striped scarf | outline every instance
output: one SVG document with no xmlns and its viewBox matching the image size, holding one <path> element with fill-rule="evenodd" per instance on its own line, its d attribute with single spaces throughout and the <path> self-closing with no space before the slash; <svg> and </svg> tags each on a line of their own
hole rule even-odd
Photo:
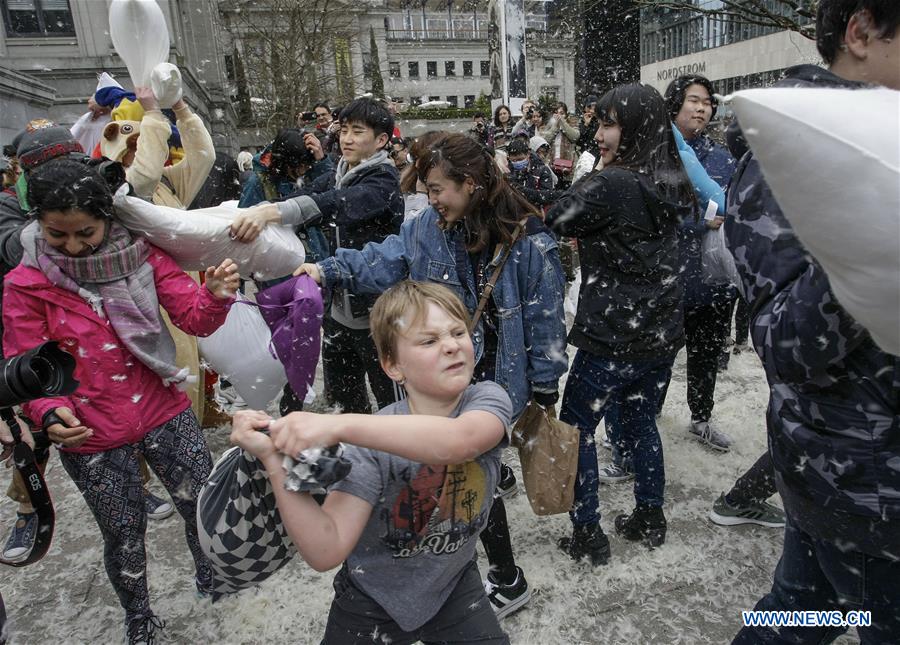
<svg viewBox="0 0 900 645">
<path fill-rule="evenodd" d="M 53 285 L 76 293 L 88 302 L 99 316 L 108 318 L 117 336 L 133 355 L 162 378 L 165 384 L 179 383 L 188 379 L 188 368 L 179 369 L 175 364 L 175 344 L 161 317 L 153 270 L 147 259 L 151 250 L 145 238 L 132 238 L 130 232 L 119 223 L 107 220 L 107 237 L 94 253 L 85 257 L 71 257 L 50 246 L 42 236 L 38 223 L 34 222 L 23 230 L 22 237 L 25 252 L 22 263 L 40 269 Z"/>
</svg>

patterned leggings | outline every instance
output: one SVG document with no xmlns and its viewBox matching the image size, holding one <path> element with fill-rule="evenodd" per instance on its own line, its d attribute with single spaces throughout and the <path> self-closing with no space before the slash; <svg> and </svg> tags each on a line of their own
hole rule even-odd
<svg viewBox="0 0 900 645">
<path fill-rule="evenodd" d="M 199 544 L 196 520 L 196 498 L 211 472 L 212 462 L 209 450 L 196 417 L 189 408 L 164 424 L 152 430 L 141 441 L 98 453 L 82 454 L 59 451 L 62 464 L 81 492 L 99 527 L 104 541 L 104 563 L 110 580 L 129 619 L 151 613 L 146 575 L 145 531 L 146 527 L 143 486 L 137 456 L 142 453 L 171 496 L 176 508 L 184 520 L 186 540 L 194 560 L 198 579 L 211 580 L 211 568 Z"/>
</svg>

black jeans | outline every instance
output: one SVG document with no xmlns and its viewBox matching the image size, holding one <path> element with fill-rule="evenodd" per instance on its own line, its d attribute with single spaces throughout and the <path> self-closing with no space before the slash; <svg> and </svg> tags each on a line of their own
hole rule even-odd
<svg viewBox="0 0 900 645">
<path fill-rule="evenodd" d="M 731 490 L 727 494 L 727 501 L 736 506 L 747 506 L 763 502 L 776 493 L 773 463 L 769 452 L 767 449 L 763 454 L 736 482 Z"/>
<path fill-rule="evenodd" d="M 477 643 L 485 645 L 508 645 L 510 641 L 500 626 L 484 588 L 478 569 L 473 561 L 467 567 L 456 586 L 437 614 L 419 628 L 411 632 L 403 631 L 380 605 L 353 583 L 345 564 L 334 579 L 335 596 L 330 609 L 322 645 L 346 645 L 381 642 L 397 645 L 417 643 Z M 391 584 L 403 584 L 402 574 L 398 571 L 398 576 Z M 416 575 L 412 570 L 408 575 Z"/>
<path fill-rule="evenodd" d="M 875 557 L 853 550 L 851 544 L 830 542 L 805 533 L 793 525 L 788 514 L 782 555 L 775 571 L 772 589 L 754 606 L 757 611 L 819 611 L 836 612 L 831 617 L 838 620 L 850 610 L 871 612 L 871 626 L 856 628 L 862 645 L 900 643 L 900 584 L 900 561 Z M 779 627 L 743 627 L 732 643 L 740 645 L 757 645 L 761 643 L 800 644 L 815 644 L 830 643 L 848 628 L 830 624 L 825 626 Z"/>
<path fill-rule="evenodd" d="M 399 388 L 383 371 L 378 360 L 376 350 L 368 329 L 360 330 L 351 329 L 333 320 L 330 316 L 326 316 L 323 321 L 324 334 L 322 355 L 326 398 L 330 405 L 338 405 L 344 413 L 370 414 L 372 411 L 366 385 L 366 375 L 380 409 L 399 399 Z"/>
<path fill-rule="evenodd" d="M 727 331 L 732 305 L 732 300 L 716 300 L 710 305 L 691 307 L 686 307 L 684 314 L 684 326 L 687 357 L 687 399 L 691 414 L 692 421 L 709 421 L 714 407 L 714 396 L 718 367 L 718 361 Z M 668 388 L 668 381 L 661 394 L 658 404 L 657 413 L 661 412 Z"/>
<path fill-rule="evenodd" d="M 736 298 L 736 308 L 734 320 L 735 332 L 735 344 L 747 344 L 748 340 L 750 319 L 749 318 L 749 307 L 742 297 Z"/>
</svg>

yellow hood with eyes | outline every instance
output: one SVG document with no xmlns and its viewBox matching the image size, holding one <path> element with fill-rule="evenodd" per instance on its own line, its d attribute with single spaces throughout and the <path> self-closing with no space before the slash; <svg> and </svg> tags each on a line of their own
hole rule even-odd
<svg viewBox="0 0 900 645">
<path fill-rule="evenodd" d="M 111 121 L 104 129 L 100 144 L 101 155 L 113 161 L 121 162 L 129 150 L 136 150 L 137 142 L 140 132 L 140 121 Z"/>
</svg>

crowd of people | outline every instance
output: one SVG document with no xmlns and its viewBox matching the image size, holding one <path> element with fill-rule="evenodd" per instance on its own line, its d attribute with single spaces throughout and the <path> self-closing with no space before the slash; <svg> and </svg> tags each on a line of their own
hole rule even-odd
<svg viewBox="0 0 900 645">
<path fill-rule="evenodd" d="M 554 541 L 573 560 L 600 567 L 614 558 L 615 544 L 601 527 L 602 483 L 633 482 L 634 508 L 609 523 L 617 537 L 653 548 L 663 547 L 668 533 L 664 447 L 657 427 L 676 356 L 684 347 L 690 424 L 684 431 L 715 458 L 735 444 L 713 421 L 717 374 L 750 337 L 769 381 L 768 451 L 709 507 L 712 523 L 785 528 L 784 547 L 771 590 L 756 609 L 872 611 L 872 625 L 858 630 L 865 644 L 900 640 L 900 488 L 897 484 L 900 360 L 882 351 L 832 297 L 826 275 L 795 238 L 736 122 L 730 124 L 724 146 L 710 127 L 719 107 L 715 84 L 701 75 L 673 79 L 664 95 L 643 84 L 621 85 L 588 100 L 576 119 L 562 102 L 548 113 L 526 99 L 518 119 L 506 105 L 474 117 L 471 131 L 403 138 L 388 105 L 362 97 L 335 111 L 320 103 L 256 154 L 241 151 L 235 163 L 219 162 L 203 123 L 181 100 L 167 117 L 148 88 L 97 92 L 90 107 L 99 115 L 124 109 L 130 118 L 112 118 L 89 151 L 65 127 L 31 121 L 8 149 L 0 203 L 0 257 L 3 263 L 3 353 L 8 357 L 54 339 L 77 360 L 75 394 L 26 402 L 21 410 L 34 431 L 45 430 L 100 528 L 107 574 L 123 608 L 127 642 L 151 643 L 164 625 L 151 608 L 144 544 L 146 521 L 179 511 L 194 564 L 197 594 L 211 596 L 213 571 L 197 539 L 197 498 L 213 467 L 202 427 L 219 422 L 210 392 L 227 393 L 233 443 L 258 460 L 271 482 L 284 529 L 303 559 L 318 571 L 339 568 L 323 643 L 369 642 L 374 632 L 387 642 L 509 642 L 499 621 L 528 604 L 532 591 L 514 553 L 516 526 L 508 521 L 503 499 L 518 489 L 514 472 L 502 459 L 512 428 L 529 404 L 556 410 L 580 435 L 570 531 Z M 285 386 L 277 411 L 248 410 L 226 380 L 191 382 L 200 365 L 196 339 L 220 328 L 243 281 L 228 257 L 199 275 L 186 275 L 169 255 L 117 222 L 111 179 L 97 163 L 119 162 L 135 196 L 180 208 L 240 199 L 231 232 L 235 245 L 253 242 L 270 224 L 292 227 L 304 245 L 307 260 L 293 274 L 310 276 L 326 294 L 321 355 L 325 401 L 341 414 L 303 412 L 305 394 Z M 806 64 L 787 70 L 779 86 L 860 88 L 878 85 L 900 90 L 900 6 L 887 0 L 821 0 L 817 12 L 817 44 L 828 69 Z M 353 469 L 322 498 L 286 490 L 282 457 L 343 442 Z M 20 477 L 14 475 L 8 496 L 20 505 L 2 557 L 23 561 L 33 546 L 38 525 Z M 734 642 L 822 643 L 838 637 L 842 627 L 744 627 Z M 723 228 L 740 277 L 737 284 L 707 279 L 703 241 Z M 578 289 L 577 309 L 566 331 L 566 288 Z M 477 536 L 489 561 L 484 577 L 474 562 Z M 151 469 L 172 499 L 150 493 Z M 462 490 L 467 500 L 464 522 L 452 513 Z M 611 450 L 608 464 L 598 462 L 598 444 Z M 291 277 L 255 283 L 260 292 Z M 779 493 L 785 510 L 766 500 Z M 408 521 L 410 507 L 426 510 Z"/>
</svg>

